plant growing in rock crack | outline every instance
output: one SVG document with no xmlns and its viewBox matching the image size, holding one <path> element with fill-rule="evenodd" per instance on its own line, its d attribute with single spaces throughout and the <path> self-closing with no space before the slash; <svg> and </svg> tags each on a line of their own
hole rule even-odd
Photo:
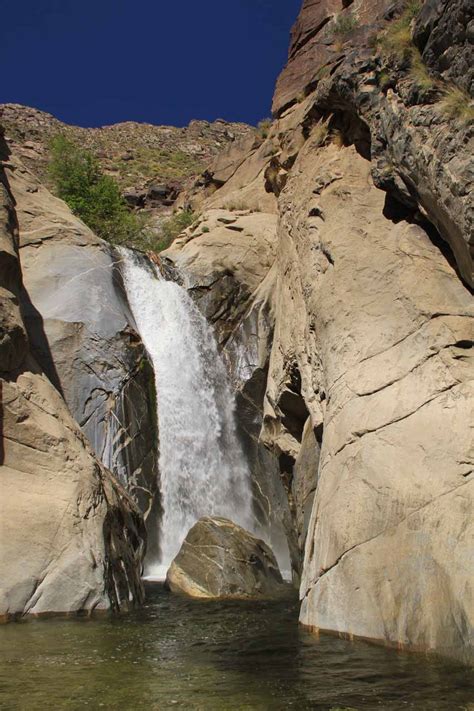
<svg viewBox="0 0 474 711">
<path fill-rule="evenodd" d="M 419 89 L 428 90 L 436 86 L 436 83 L 429 73 L 427 68 L 423 61 L 420 52 L 413 46 L 410 58 L 410 68 L 409 75 Z"/>
<path fill-rule="evenodd" d="M 351 13 L 345 15 L 341 14 L 335 16 L 331 29 L 333 36 L 340 37 L 344 37 L 347 35 L 358 26 L 358 21 L 356 17 Z"/>
<path fill-rule="evenodd" d="M 231 212 L 245 211 L 248 209 L 246 205 L 243 201 L 229 201 L 231 202 L 225 204 L 224 209 L 225 209 Z"/>
<path fill-rule="evenodd" d="M 328 136 L 329 132 L 329 126 L 328 128 L 329 121 L 329 117 L 325 120 L 320 120 L 313 129 L 311 133 L 311 138 L 314 144 L 315 148 L 320 147 L 324 144 Z"/>
<path fill-rule="evenodd" d="M 155 251 L 163 251 L 169 247 L 177 236 L 178 236 L 195 221 L 196 217 L 192 211 L 188 209 L 176 213 L 170 218 L 162 223 L 161 228 L 161 238 L 155 247 Z"/>
<path fill-rule="evenodd" d="M 265 139 L 268 137 L 272 124 L 272 119 L 268 118 L 260 120 L 257 126 L 257 135 L 261 138 Z"/>
<path fill-rule="evenodd" d="M 412 21 L 417 15 L 421 8 L 420 3 L 416 0 L 410 0 L 405 3 L 403 12 L 398 18 L 391 21 L 385 33 L 380 40 L 380 44 L 385 53 L 394 54 L 400 58 L 409 58 L 413 48 L 411 26 Z"/>
<path fill-rule="evenodd" d="M 344 134 L 342 130 L 338 128 L 335 128 L 330 131 L 329 137 L 331 142 L 340 149 L 344 147 L 345 143 Z"/>
<path fill-rule="evenodd" d="M 385 89 L 389 86 L 391 82 L 391 78 L 389 74 L 386 70 L 381 70 L 377 77 L 378 84 L 381 89 Z"/>
<path fill-rule="evenodd" d="M 331 26 L 331 31 L 336 50 L 340 52 L 347 37 L 358 25 L 358 19 L 351 13 L 344 15 L 336 15 Z"/>
<path fill-rule="evenodd" d="M 445 116 L 462 124 L 468 124 L 474 121 L 474 103 L 469 94 L 457 87 L 451 87 L 444 90 L 442 98 L 439 105 L 442 112 Z"/>
<path fill-rule="evenodd" d="M 411 26 L 414 19 L 420 11 L 421 6 L 418 0 L 411 0 L 405 3 L 404 9 L 401 15 L 390 23 L 383 36 L 379 38 L 379 45 L 383 54 L 396 58 L 405 62 L 409 65 L 409 76 L 416 86 L 421 90 L 428 90 L 436 87 L 436 81 L 430 74 L 425 64 L 419 51 L 414 45 L 412 39 L 412 30 Z"/>
</svg>

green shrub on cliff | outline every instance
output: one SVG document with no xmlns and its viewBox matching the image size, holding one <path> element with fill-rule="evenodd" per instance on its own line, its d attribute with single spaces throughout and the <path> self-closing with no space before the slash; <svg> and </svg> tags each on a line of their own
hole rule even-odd
<svg viewBox="0 0 474 711">
<path fill-rule="evenodd" d="M 358 26 L 358 21 L 356 17 L 351 13 L 344 15 L 340 14 L 335 16 L 332 27 L 332 32 L 334 36 L 340 37 L 344 37 L 348 34 Z"/>
<path fill-rule="evenodd" d="M 401 57 L 409 57 L 413 49 L 412 38 L 411 23 L 418 14 L 421 8 L 421 3 L 417 0 L 406 0 L 402 14 L 395 20 L 389 23 L 387 31 L 381 40 L 382 48 L 389 53 L 393 53 Z"/>
<path fill-rule="evenodd" d="M 440 103 L 440 107 L 443 114 L 449 118 L 463 124 L 468 124 L 474 121 L 474 103 L 469 94 L 457 87 L 452 86 L 445 89 L 443 97 Z"/>
<path fill-rule="evenodd" d="M 54 185 L 56 194 L 67 203 L 73 212 L 79 217 L 100 237 L 114 244 L 120 244 L 145 250 L 153 248 L 152 239 L 145 219 L 129 211 L 122 197 L 118 185 L 112 177 L 102 173 L 97 159 L 88 151 L 79 147 L 62 135 L 58 135 L 51 141 L 51 158 L 49 166 L 49 174 Z"/>
<path fill-rule="evenodd" d="M 260 120 L 257 126 L 257 135 L 261 138 L 265 139 L 268 137 L 272 124 L 272 118 L 266 118 L 261 120 Z"/>
<path fill-rule="evenodd" d="M 194 222 L 195 216 L 193 212 L 189 209 L 176 213 L 170 218 L 162 223 L 161 230 L 162 235 L 161 238 L 156 246 L 156 251 L 161 251 L 168 248 L 176 237 Z"/>
</svg>

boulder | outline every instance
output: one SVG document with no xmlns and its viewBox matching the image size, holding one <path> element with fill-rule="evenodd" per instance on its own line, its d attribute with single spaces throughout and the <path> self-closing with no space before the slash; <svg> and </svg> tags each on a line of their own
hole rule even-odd
<svg viewBox="0 0 474 711">
<path fill-rule="evenodd" d="M 180 592 L 196 598 L 232 599 L 249 599 L 272 598 L 286 593 L 289 586 L 284 583 L 273 553 L 265 543 L 228 519 L 204 517 L 197 522 L 189 532 L 177 556 L 172 563 L 167 573 L 166 584 L 174 592 Z"/>
<path fill-rule="evenodd" d="M 159 205 L 168 206 L 172 205 L 178 196 L 182 188 L 182 186 L 177 181 L 164 184 L 153 184 L 148 187 L 146 194 L 146 205 L 149 206 Z"/>
<path fill-rule="evenodd" d="M 147 191 L 133 188 L 130 188 L 125 190 L 122 194 L 123 198 L 127 204 L 130 208 L 139 209 L 145 207 L 146 193 Z"/>
</svg>

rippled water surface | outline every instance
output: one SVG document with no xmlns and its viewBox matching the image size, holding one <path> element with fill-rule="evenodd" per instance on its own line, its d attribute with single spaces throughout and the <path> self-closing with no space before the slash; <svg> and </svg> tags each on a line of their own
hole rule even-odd
<svg viewBox="0 0 474 711">
<path fill-rule="evenodd" d="M 327 636 L 317 638 L 297 626 L 297 600 L 261 603 L 190 601 L 168 593 L 159 585 L 148 588 L 148 603 L 144 609 L 118 619 L 52 619 L 11 624 L 0 627 L 0 708 L 9 710 L 68 709 L 158 710 L 172 708 L 213 710 L 344 709 L 408 709 L 442 711 L 473 708 L 474 694 L 468 670 L 455 664 Z"/>
</svg>

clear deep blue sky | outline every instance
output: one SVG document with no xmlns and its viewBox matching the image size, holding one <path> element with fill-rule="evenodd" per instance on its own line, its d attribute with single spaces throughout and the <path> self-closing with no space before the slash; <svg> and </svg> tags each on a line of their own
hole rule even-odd
<svg viewBox="0 0 474 711">
<path fill-rule="evenodd" d="M 160 124 L 185 125 L 193 118 L 213 119 L 218 118 L 254 123 L 269 114 L 275 79 L 286 61 L 290 29 L 298 13 L 302 0 L 22 0 L 8 0 L 1 10 L 0 49 L 2 76 L 0 87 L 0 102 L 22 103 L 48 111 L 66 122 L 84 126 L 98 126 L 125 120 L 134 120 Z"/>
</svg>

